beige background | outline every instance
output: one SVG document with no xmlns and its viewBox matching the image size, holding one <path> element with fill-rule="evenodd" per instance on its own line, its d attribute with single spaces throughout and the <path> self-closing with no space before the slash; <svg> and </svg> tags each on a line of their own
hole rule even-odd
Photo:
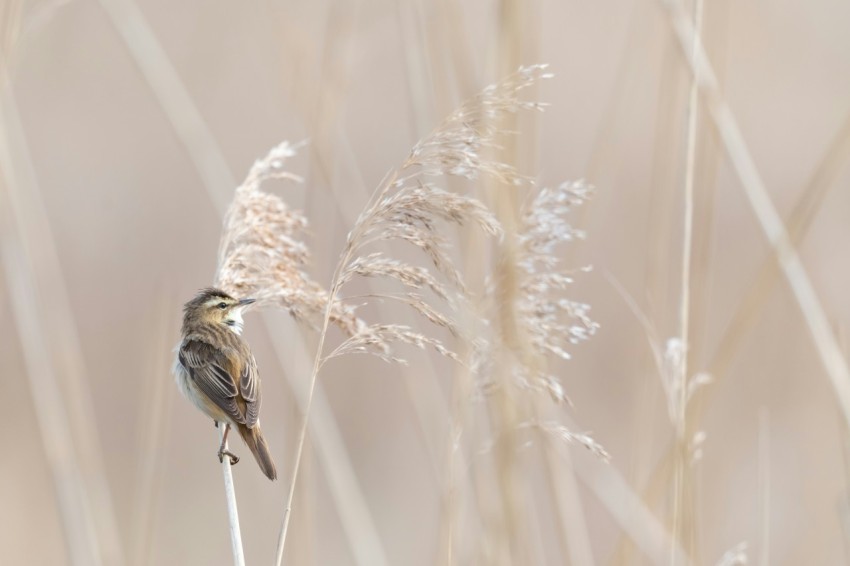
<svg viewBox="0 0 850 566">
<path fill-rule="evenodd" d="M 229 543 L 214 429 L 176 393 L 169 370 L 183 302 L 211 280 L 221 223 L 211 193 L 223 201 L 254 160 L 282 139 L 312 141 L 289 166 L 306 183 L 270 186 L 311 220 L 312 274 L 325 285 L 349 226 L 335 203 L 357 210 L 377 183 L 459 100 L 497 79 L 501 3 L 488 1 L 252 2 L 140 1 L 137 14 L 119 11 L 124 2 L 7 2 L 2 13 L 11 99 L 6 96 L 4 134 L 11 153 L 0 204 L 5 249 L 22 251 L 37 265 L 36 295 L 65 402 L 97 427 L 95 438 L 72 426 L 77 454 L 90 442 L 99 449 L 112 510 L 125 564 L 229 564 Z M 574 297 L 590 303 L 602 330 L 557 369 L 575 406 L 566 412 L 610 451 L 611 464 L 636 492 L 642 489 L 673 435 L 643 326 L 606 276 L 617 280 L 643 309 L 662 341 L 677 332 L 687 74 L 662 7 L 650 0 L 550 1 L 516 2 L 524 41 L 512 54 L 524 63 L 547 62 L 555 74 L 536 94 L 553 107 L 525 127 L 522 168 L 546 184 L 583 176 L 598 187 L 595 199 L 574 219 L 590 236 L 564 257 L 572 264 L 595 266 L 574 285 Z M 832 389 L 789 288 L 782 282 L 770 289 L 753 331 L 739 338 L 733 362 L 711 387 L 699 428 L 707 434 L 696 476 L 696 564 L 714 564 L 727 549 L 747 540 L 752 564 L 846 564 L 847 469 L 843 453 L 847 439 Z M 777 209 L 786 218 L 825 162 L 835 167 L 799 251 L 832 325 L 843 332 L 850 318 L 847 242 L 850 235 L 850 193 L 845 151 L 828 158 L 850 110 L 850 5 L 833 0 L 719 1 L 706 3 L 705 38 L 726 97 Z M 390 565 L 440 564 L 440 465 L 429 450 L 443 455 L 447 424 L 437 411 L 417 425 L 406 380 L 432 380 L 448 399 L 451 378 L 359 358 L 332 364 L 321 378 Z M 70 564 L 56 491 L 35 412 L 12 288 L 26 273 L 7 273 L 0 286 L 0 388 L 4 441 L 0 467 L 0 546 L 3 564 Z M 692 368 L 704 370 L 769 249 L 734 172 L 702 119 L 697 189 Z M 249 315 L 246 329 L 264 377 L 263 423 L 283 480 L 269 484 L 247 458 L 235 470 L 248 564 L 268 563 L 273 555 L 299 422 L 296 405 L 259 315 Z M 297 500 L 290 550 L 293 564 L 355 564 L 321 467 L 310 450 Z M 146 75 L 122 36 L 121 25 L 137 25 L 146 22 L 224 159 L 206 187 L 155 92 L 163 61 L 140 39 L 131 40 L 155 75 Z M 624 529 L 581 479 L 578 494 L 595 563 L 648 563 L 638 551 L 615 554 Z M 566 561 L 550 511 L 541 509 L 532 527 L 535 562 L 558 565 Z M 539 458 L 523 464 L 524 481 L 545 495 Z M 671 485 L 647 504 L 667 523 Z M 575 446 L 572 458 L 595 467 L 594 457 Z M 12 222 L 10 193 L 26 209 Z M 74 326 L 64 326 L 62 294 L 67 298 Z M 53 242 L 62 280 L 49 273 Z M 294 326 L 284 314 L 278 321 L 290 333 Z M 40 201 L 48 224 L 37 223 Z"/>
</svg>

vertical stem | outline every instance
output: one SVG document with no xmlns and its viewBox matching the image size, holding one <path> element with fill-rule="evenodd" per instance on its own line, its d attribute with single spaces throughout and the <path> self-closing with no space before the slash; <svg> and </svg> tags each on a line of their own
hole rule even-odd
<svg viewBox="0 0 850 566">
<path fill-rule="evenodd" d="M 349 234 L 348 243 L 333 273 L 322 325 L 311 374 L 308 395 L 301 428 L 299 435 L 291 480 L 278 541 L 275 564 L 280 566 L 282 562 L 292 505 L 309 422 L 309 417 L 313 402 L 318 374 L 322 361 L 322 354 L 331 316 L 331 312 L 336 301 L 340 286 L 339 279 L 344 268 L 350 261 L 364 226 L 358 222 Z M 367 211 L 385 194 L 397 179 L 398 173 L 392 173 L 381 184 L 382 190 L 376 191 L 372 199 L 367 206 Z"/>
<path fill-rule="evenodd" d="M 310 415 L 309 431 L 313 444 L 308 446 L 305 439 L 305 451 L 311 445 L 325 475 L 330 497 L 334 503 L 355 564 L 359 566 L 388 566 L 388 560 L 361 486 L 358 482 L 337 423 L 333 416 L 332 410 L 319 382 L 317 381 Z M 306 353 L 314 347 L 308 347 L 304 336 L 291 325 L 283 324 L 280 317 L 263 316 L 270 335 L 277 338 L 273 342 L 277 358 L 289 381 L 300 415 L 306 412 L 309 384 L 302 377 L 310 374 L 312 362 Z"/>
<path fill-rule="evenodd" d="M 792 239 L 770 196 L 730 107 L 721 94 L 714 71 L 690 21 L 684 16 L 681 6 L 674 0 L 660 0 L 662 6 L 667 10 L 670 21 L 688 65 L 697 81 L 701 96 L 727 154 L 760 227 L 771 246 L 803 317 L 825 372 L 834 390 L 845 423 L 850 424 L 850 367 L 840 348 L 820 300 Z M 695 44 L 696 48 L 692 54 L 688 48 Z"/>
<path fill-rule="evenodd" d="M 299 435 L 298 442 L 288 494 L 278 541 L 275 562 L 276 566 L 280 566 L 282 562 L 288 528 L 291 515 L 291 510 L 307 432 L 310 412 L 313 402 L 317 379 L 322 359 L 322 353 L 330 319 L 331 312 L 339 289 L 338 285 L 339 275 L 350 259 L 353 251 L 351 244 L 349 244 L 336 268 L 332 278 L 332 284 L 328 297 L 323 324 L 319 338 L 310 379 L 309 391 Z"/>
<path fill-rule="evenodd" d="M 495 295 L 498 306 L 494 320 L 497 324 L 500 348 L 495 354 L 495 380 L 505 386 L 498 388 L 487 404 L 488 415 L 496 441 L 494 445 L 495 470 L 501 514 L 498 518 L 497 529 L 487 534 L 494 538 L 485 542 L 497 544 L 494 565 L 531 563 L 531 537 L 527 535 L 526 511 L 529 506 L 518 455 L 520 442 L 517 433 L 518 424 L 524 420 L 526 408 L 521 397 L 513 395 L 510 385 L 512 367 L 517 363 L 533 367 L 525 346 L 528 341 L 522 326 L 517 320 L 516 306 L 519 283 L 517 269 L 517 246 L 516 237 L 519 214 L 517 193 L 505 191 L 493 181 L 484 186 L 491 199 L 496 217 L 504 229 L 504 236 L 494 268 Z M 496 57 L 496 67 L 501 75 L 505 75 L 517 68 L 522 63 L 527 13 L 530 4 L 515 0 L 500 0 L 499 5 Z M 499 161 L 513 165 L 519 169 L 519 148 L 514 137 L 500 135 L 495 155 Z M 490 124 L 501 132 L 518 131 L 520 126 L 516 114 L 493 116 Z"/>
<path fill-rule="evenodd" d="M 694 198 L 694 178 L 697 136 L 698 88 L 696 77 L 692 77 L 689 97 L 688 112 L 684 193 L 684 215 L 680 305 L 679 320 L 679 337 L 682 348 L 676 380 L 678 389 L 676 428 L 678 448 L 676 458 L 673 527 L 674 539 L 678 539 L 687 552 L 692 550 L 685 540 L 684 502 L 690 483 L 686 469 L 689 464 L 687 418 L 688 364 L 689 350 L 690 280 L 693 232 Z M 695 30 L 692 46 L 692 52 L 696 50 L 702 18 L 702 0 L 695 0 L 693 17 Z M 673 549 L 671 547 L 671 563 L 676 564 L 672 557 Z"/>
<path fill-rule="evenodd" d="M 293 466 L 292 479 L 290 483 L 286 504 L 277 546 L 275 564 L 279 566 L 282 564 L 283 556 L 290 518 L 293 499 L 302 457 L 309 419 L 309 413 L 312 406 L 314 394 L 318 363 L 312 372 L 307 403 L 304 412 L 301 429 L 299 435 L 295 458 Z M 320 356 L 321 348 L 321 344 L 318 350 Z M 326 331 L 326 327 L 322 334 Z"/>
<path fill-rule="evenodd" d="M 693 230 L 694 202 L 694 180 L 697 138 L 698 92 L 696 79 L 692 78 L 688 106 L 688 115 L 685 177 L 684 192 L 684 214 L 680 316 L 680 338 L 684 350 L 680 362 L 680 392 L 679 407 L 682 429 L 684 434 L 684 424 L 687 388 L 686 384 L 688 372 L 690 297 L 690 284 Z M 702 0 L 695 0 L 694 13 L 694 22 L 695 32 L 693 49 L 696 49 L 696 42 L 699 37 L 702 15 Z"/>
<path fill-rule="evenodd" d="M 759 565 L 764 566 L 769 566 L 770 562 L 770 463 L 770 414 L 768 408 L 762 407 L 759 412 L 758 472 L 759 477 L 758 484 L 760 507 L 760 532 Z"/>
<path fill-rule="evenodd" d="M 239 522 L 235 490 L 231 467 L 230 458 L 226 456 L 222 459 L 222 469 L 224 481 L 228 515 L 229 529 L 233 553 L 234 566 L 245 566 L 245 561 Z M 220 437 L 223 438 L 228 425 L 221 422 L 218 428 Z M 224 442 L 224 450 L 228 449 L 227 442 Z"/>
</svg>

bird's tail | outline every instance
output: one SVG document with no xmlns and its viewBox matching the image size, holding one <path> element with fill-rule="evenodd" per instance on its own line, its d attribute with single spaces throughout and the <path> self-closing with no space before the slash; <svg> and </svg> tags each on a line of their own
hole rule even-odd
<svg viewBox="0 0 850 566">
<path fill-rule="evenodd" d="M 277 476 L 276 468 L 272 459 L 269 448 L 260 428 L 258 422 L 254 427 L 250 428 L 244 425 L 237 426 L 243 440 L 253 454 L 263 473 L 271 480 L 275 480 Z"/>
</svg>

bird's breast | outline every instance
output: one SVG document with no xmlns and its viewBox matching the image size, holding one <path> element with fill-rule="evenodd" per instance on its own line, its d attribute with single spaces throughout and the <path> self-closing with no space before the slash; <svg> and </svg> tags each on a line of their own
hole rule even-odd
<svg viewBox="0 0 850 566">
<path fill-rule="evenodd" d="M 180 362 L 178 357 L 174 364 L 173 371 L 176 383 L 182 395 L 194 405 L 203 413 L 217 422 L 223 422 L 235 424 L 233 420 L 203 393 L 195 384 L 187 368 Z"/>
</svg>

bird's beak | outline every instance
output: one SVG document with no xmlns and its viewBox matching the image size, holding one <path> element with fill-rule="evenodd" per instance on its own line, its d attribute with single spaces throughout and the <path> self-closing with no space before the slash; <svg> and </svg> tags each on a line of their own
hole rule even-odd
<svg viewBox="0 0 850 566">
<path fill-rule="evenodd" d="M 247 299 L 242 299 L 238 301 L 237 306 L 239 307 L 243 307 L 243 308 L 256 302 L 256 299 L 250 298 L 245 298 Z"/>
</svg>

